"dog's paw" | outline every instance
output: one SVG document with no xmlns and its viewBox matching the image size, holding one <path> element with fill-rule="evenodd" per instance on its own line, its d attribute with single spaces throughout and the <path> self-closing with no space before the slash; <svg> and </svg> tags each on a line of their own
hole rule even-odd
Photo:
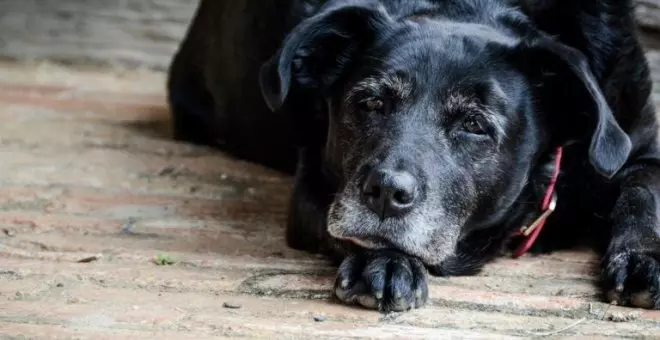
<svg viewBox="0 0 660 340">
<path fill-rule="evenodd" d="M 394 312 L 405 311 L 425 305 L 428 299 L 428 290 L 426 269 L 420 260 L 394 251 L 371 251 L 349 255 L 340 265 L 335 285 L 335 294 L 342 301 L 349 304 L 359 304 L 366 308 L 379 310 L 383 312 Z"/>
<path fill-rule="evenodd" d="M 657 255 L 631 251 L 623 251 L 613 253 L 606 257 L 603 264 L 603 280 L 606 297 L 609 302 L 624 306 L 652 309 L 660 309 L 660 259 Z"/>
</svg>

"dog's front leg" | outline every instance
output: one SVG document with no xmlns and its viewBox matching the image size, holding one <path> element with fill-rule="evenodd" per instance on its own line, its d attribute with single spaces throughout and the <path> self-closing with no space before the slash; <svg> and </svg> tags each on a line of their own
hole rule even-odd
<svg viewBox="0 0 660 340">
<path fill-rule="evenodd" d="M 289 206 L 286 234 L 287 244 L 292 248 L 313 253 L 333 253 L 327 249 L 329 236 L 327 229 L 327 212 L 332 200 L 334 191 L 322 172 L 320 154 L 319 150 L 312 147 L 300 147 L 298 154 L 298 159 L 293 190 Z"/>
<path fill-rule="evenodd" d="M 354 249 L 345 258 L 339 268 L 335 284 L 335 294 L 342 301 L 349 304 L 359 304 L 366 308 L 379 310 L 384 312 L 399 311 L 404 311 L 424 306 L 428 299 L 427 271 L 422 262 L 418 259 L 394 250 L 376 250 Z"/>
<path fill-rule="evenodd" d="M 603 282 L 607 299 L 611 302 L 622 305 L 654 309 L 660 309 L 660 164 L 650 164 L 638 165 L 632 170 L 628 170 L 625 174 L 620 187 L 620 194 L 614 206 L 611 217 L 612 221 L 612 226 L 610 242 L 602 263 Z"/>
</svg>

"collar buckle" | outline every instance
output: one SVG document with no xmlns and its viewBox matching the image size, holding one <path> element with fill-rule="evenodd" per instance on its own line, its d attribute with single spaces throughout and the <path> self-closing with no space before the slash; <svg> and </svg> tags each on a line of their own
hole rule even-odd
<svg viewBox="0 0 660 340">
<path fill-rule="evenodd" d="M 533 233 L 538 227 L 542 225 L 547 218 L 553 213 L 556 208 L 557 202 L 557 194 L 553 192 L 552 198 L 546 210 L 533 222 L 527 226 L 523 226 L 520 230 L 521 234 L 526 237 Z"/>
</svg>

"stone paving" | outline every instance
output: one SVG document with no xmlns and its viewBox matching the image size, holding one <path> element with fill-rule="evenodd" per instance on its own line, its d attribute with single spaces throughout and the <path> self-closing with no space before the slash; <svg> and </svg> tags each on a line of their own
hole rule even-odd
<svg viewBox="0 0 660 340">
<path fill-rule="evenodd" d="M 0 330 L 0 339 L 248 339 L 434 339 L 457 338 L 482 339 L 535 338 L 660 338 L 660 312 L 621 308 L 599 302 L 595 285 L 597 262 L 591 253 L 575 251 L 517 260 L 503 259 L 487 267 L 479 277 L 431 279 L 429 307 L 408 313 L 387 315 L 339 304 L 331 296 L 334 269 L 323 259 L 286 248 L 283 224 L 291 180 L 268 169 L 234 160 L 216 151 L 170 141 L 164 93 L 164 74 L 152 71 L 69 68 L 46 63 L 28 64 L 0 63 Z"/>
</svg>

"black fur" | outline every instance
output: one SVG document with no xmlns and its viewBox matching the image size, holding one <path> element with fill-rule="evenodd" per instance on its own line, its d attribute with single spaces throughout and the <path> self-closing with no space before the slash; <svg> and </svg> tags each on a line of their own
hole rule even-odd
<svg viewBox="0 0 660 340">
<path fill-rule="evenodd" d="M 540 253 L 588 243 L 602 253 L 604 297 L 624 305 L 660 309 L 660 155 L 658 151 L 658 123 L 651 98 L 650 72 L 637 35 L 631 0 L 245 0 L 225 1 L 203 0 L 187 36 L 172 64 L 168 86 L 177 137 L 187 141 L 218 146 L 236 156 L 296 175 L 286 235 L 289 245 L 297 249 L 326 253 L 340 263 L 335 293 L 341 300 L 387 311 L 420 307 L 427 301 L 426 270 L 434 275 L 470 275 L 518 241 L 511 233 L 538 215 L 540 202 L 550 177 L 555 147 L 564 146 L 564 158 L 558 185 L 558 206 L 533 249 Z M 382 177 L 376 189 L 365 187 L 365 179 L 377 172 Z"/>
</svg>

